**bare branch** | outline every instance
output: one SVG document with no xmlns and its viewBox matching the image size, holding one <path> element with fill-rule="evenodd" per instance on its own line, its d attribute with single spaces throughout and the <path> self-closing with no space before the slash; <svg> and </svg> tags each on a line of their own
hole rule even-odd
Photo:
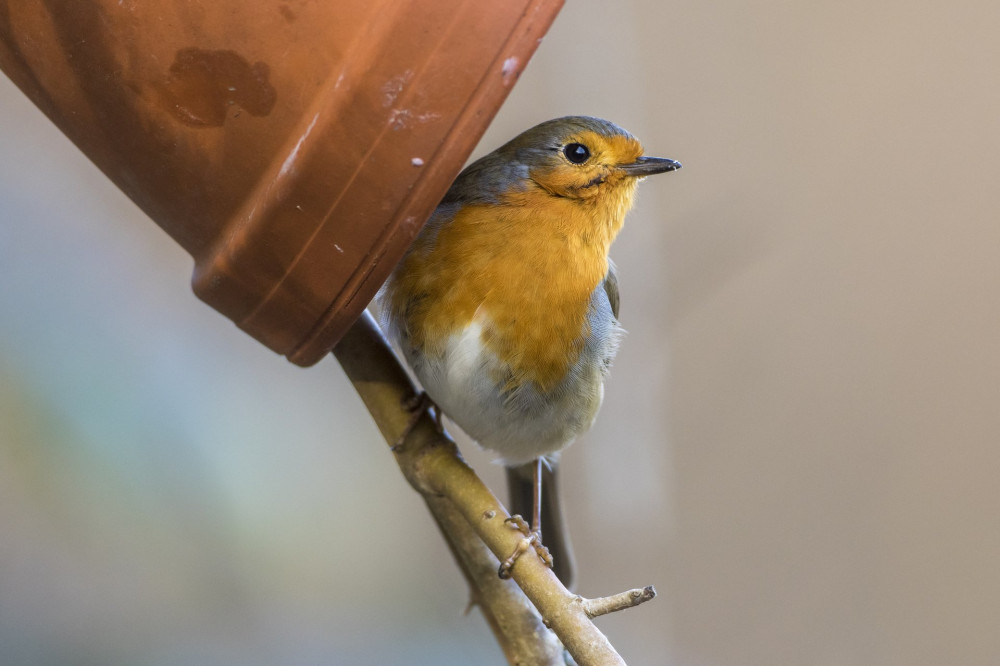
<svg viewBox="0 0 1000 666">
<path fill-rule="evenodd" d="M 414 423 L 413 415 L 402 407 L 417 392 L 368 312 L 363 315 L 333 351 L 389 444 L 406 479 L 423 496 L 445 536 L 493 630 L 511 663 L 562 664 L 552 647 L 558 645 L 545 628 L 549 626 L 580 666 L 621 666 L 625 663 L 592 621 L 583 602 L 564 587 L 549 567 L 529 552 L 517 560 L 510 572 L 517 587 L 497 577 L 498 562 L 507 556 L 524 536 L 504 523 L 510 514 L 461 458 L 453 441 L 445 434 L 440 433 L 426 412 Z M 623 608 L 648 600 L 631 601 L 631 592 L 626 592 L 627 602 L 616 602 Z M 469 539 L 469 528 L 482 541 L 478 545 Z M 526 611 L 525 595 L 537 611 Z"/>
</svg>

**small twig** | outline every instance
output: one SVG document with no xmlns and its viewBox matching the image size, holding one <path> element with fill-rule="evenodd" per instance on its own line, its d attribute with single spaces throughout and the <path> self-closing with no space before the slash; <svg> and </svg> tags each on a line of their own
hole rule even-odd
<svg viewBox="0 0 1000 666">
<path fill-rule="evenodd" d="M 656 590 L 651 586 L 630 590 L 614 595 L 592 599 L 578 597 L 587 616 L 591 618 L 637 606 L 656 597 Z"/>
</svg>

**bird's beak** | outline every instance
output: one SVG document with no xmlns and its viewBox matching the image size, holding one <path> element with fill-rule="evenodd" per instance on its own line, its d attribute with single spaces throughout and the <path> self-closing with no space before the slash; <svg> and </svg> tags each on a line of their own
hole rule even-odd
<svg viewBox="0 0 1000 666">
<path fill-rule="evenodd" d="M 618 166 L 623 171 L 628 175 L 636 177 L 642 177 L 676 170 L 681 168 L 682 164 L 672 159 L 642 156 L 637 158 L 635 162 Z"/>
</svg>

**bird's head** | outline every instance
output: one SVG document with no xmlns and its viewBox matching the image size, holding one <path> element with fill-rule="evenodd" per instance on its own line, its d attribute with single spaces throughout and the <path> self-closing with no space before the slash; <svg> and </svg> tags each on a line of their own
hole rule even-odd
<svg viewBox="0 0 1000 666">
<path fill-rule="evenodd" d="M 523 167 L 525 176 L 536 185 L 552 195 L 574 199 L 586 200 L 608 195 L 626 195 L 630 202 L 636 183 L 645 176 L 672 171 L 681 167 L 680 163 L 669 159 L 643 156 L 643 146 L 631 134 L 609 121 L 585 116 L 570 116 L 547 121 L 526 131 L 496 152 Z"/>
<path fill-rule="evenodd" d="M 595 246 L 603 256 L 623 224 L 625 216 L 632 205 L 637 182 L 646 176 L 680 169 L 680 163 L 669 159 L 644 156 L 642 145 L 631 134 L 609 121 L 587 116 L 569 116 L 544 122 L 524 132 L 506 144 L 469 165 L 457 178 L 443 200 L 438 212 L 442 219 L 450 219 L 457 207 L 473 206 L 482 212 L 475 225 L 463 225 L 463 233 L 492 233 L 499 228 L 504 234 L 521 223 L 534 230 L 547 229 L 558 237 L 578 237 Z"/>
</svg>

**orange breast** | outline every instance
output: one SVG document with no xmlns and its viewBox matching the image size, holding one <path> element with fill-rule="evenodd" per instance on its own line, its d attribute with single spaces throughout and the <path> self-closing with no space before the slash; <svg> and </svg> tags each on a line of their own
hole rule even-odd
<svg viewBox="0 0 1000 666">
<path fill-rule="evenodd" d="M 392 295 L 394 311 L 405 312 L 411 341 L 429 354 L 441 353 L 448 336 L 476 320 L 483 325 L 483 344 L 511 369 L 508 376 L 495 378 L 501 383 L 531 381 L 544 391 L 555 388 L 578 358 L 587 332 L 587 315 L 591 294 L 607 273 L 607 251 L 621 223 L 617 215 L 592 202 L 561 199 L 536 190 L 512 194 L 505 206 L 467 205 L 435 233 L 423 234 L 396 276 Z"/>
</svg>

